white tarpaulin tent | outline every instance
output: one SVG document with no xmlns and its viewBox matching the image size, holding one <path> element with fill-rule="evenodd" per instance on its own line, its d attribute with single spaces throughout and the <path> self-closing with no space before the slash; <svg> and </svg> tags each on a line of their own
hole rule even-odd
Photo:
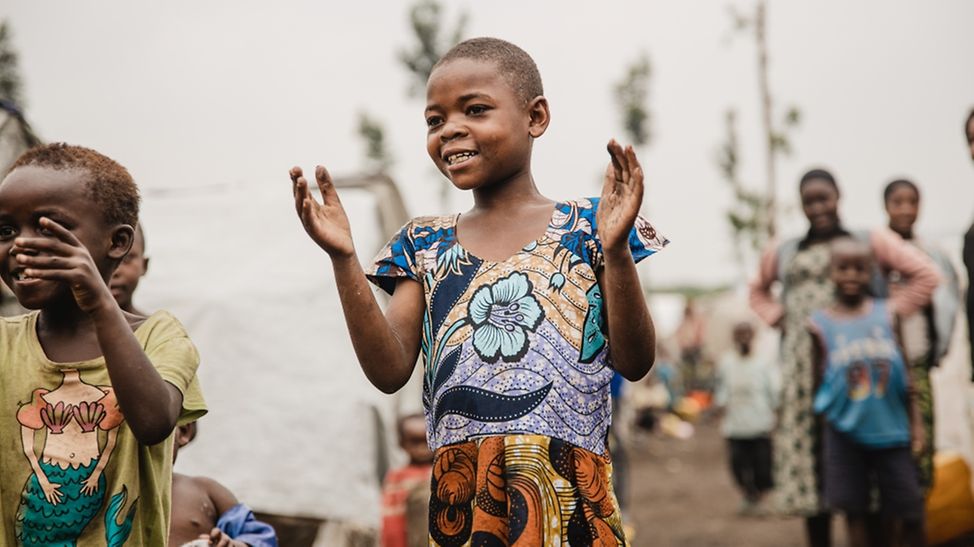
<svg viewBox="0 0 974 547">
<path fill-rule="evenodd" d="M 145 310 L 168 309 L 181 319 L 199 348 L 202 360 L 199 375 L 210 412 L 201 422 L 198 439 L 180 455 L 177 471 L 216 478 L 256 510 L 279 514 L 351 521 L 368 526 L 377 525 L 379 512 L 377 463 L 383 460 L 382 440 L 388 445 L 389 427 L 377 425 L 379 416 L 389 424 L 395 400 L 369 385 L 358 365 L 348 338 L 327 256 L 306 236 L 295 214 L 289 183 L 285 177 L 278 184 L 202 187 L 146 192 L 142 214 L 152 266 L 134 301 Z M 362 190 L 345 190 L 342 195 L 351 218 L 359 255 L 366 262 L 390 234 L 380 233 L 374 197 Z"/>
</svg>

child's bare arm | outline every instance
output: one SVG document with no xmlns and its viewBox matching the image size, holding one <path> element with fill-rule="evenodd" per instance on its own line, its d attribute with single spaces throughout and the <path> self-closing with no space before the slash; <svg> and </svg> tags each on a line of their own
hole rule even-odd
<svg viewBox="0 0 974 547">
<path fill-rule="evenodd" d="M 655 328 L 646 303 L 628 241 L 642 202 L 643 192 L 643 171 L 631 146 L 624 149 L 613 139 L 607 147 L 612 160 L 606 171 L 605 179 L 597 214 L 598 233 L 601 240 L 604 258 L 604 268 L 599 274 L 599 282 L 602 290 L 613 365 L 618 372 L 631 381 L 640 380 L 654 364 L 656 343 Z"/>
<path fill-rule="evenodd" d="M 370 382 L 385 393 L 392 393 L 404 386 L 411 376 L 419 351 L 423 312 L 425 305 L 421 284 L 412 280 L 403 280 L 398 283 L 384 315 L 378 304 L 364 274 L 353 245 L 348 219 L 327 170 L 320 166 L 316 170 L 316 180 L 322 196 L 322 203 L 318 203 L 311 195 L 301 169 L 295 166 L 291 171 L 296 210 L 309 236 L 330 255 L 341 302 L 352 343 L 361 366 Z"/>
<path fill-rule="evenodd" d="M 235 495 L 228 489 L 217 481 L 207 477 L 194 477 L 193 481 L 206 492 L 216 510 L 217 519 L 233 507 L 239 503 Z"/>
<path fill-rule="evenodd" d="M 920 454 L 926 450 L 926 433 L 913 379 L 913 364 L 908 360 L 906 351 L 903 343 L 902 324 L 900 316 L 893 314 L 892 319 L 893 331 L 897 346 L 903 359 L 906 376 L 907 409 L 909 413 L 911 441 L 911 448 L 914 454 Z"/>
<path fill-rule="evenodd" d="M 270 544 L 269 540 L 276 539 L 276 535 L 272 527 L 268 524 L 257 520 L 245 505 L 246 517 L 242 511 L 227 515 L 239 502 L 234 494 L 224 486 L 215 480 L 204 477 L 198 477 L 193 480 L 207 493 L 216 511 L 218 523 L 226 517 L 234 530 L 238 530 L 232 538 L 215 525 L 206 537 L 213 546 L 235 547 L 262 546 Z"/>
<path fill-rule="evenodd" d="M 68 285 L 80 309 L 88 314 L 93 321 L 98 342 L 120 407 L 131 430 L 140 443 L 151 446 L 169 437 L 176 424 L 182 405 L 182 394 L 177 388 L 163 379 L 144 352 L 129 323 L 99 272 L 89 252 L 71 231 L 50 219 L 42 218 L 41 225 L 54 237 L 19 238 L 15 245 L 40 253 L 19 253 L 16 260 L 27 268 L 26 275 L 38 278 L 64 282 Z"/>
</svg>

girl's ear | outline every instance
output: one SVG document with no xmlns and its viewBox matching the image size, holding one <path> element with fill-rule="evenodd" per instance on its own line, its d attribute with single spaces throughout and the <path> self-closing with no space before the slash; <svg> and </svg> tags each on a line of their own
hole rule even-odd
<svg viewBox="0 0 974 547">
<path fill-rule="evenodd" d="M 130 225 L 122 224 L 117 226 L 112 230 L 111 245 L 108 252 L 108 256 L 114 260 L 121 260 L 130 250 L 134 241 L 134 230 Z"/>
<path fill-rule="evenodd" d="M 538 138 L 544 134 L 550 122 L 550 112 L 548 103 L 545 97 L 539 95 L 530 101 L 527 108 L 530 119 L 529 122 L 529 134 L 534 138 Z"/>
</svg>

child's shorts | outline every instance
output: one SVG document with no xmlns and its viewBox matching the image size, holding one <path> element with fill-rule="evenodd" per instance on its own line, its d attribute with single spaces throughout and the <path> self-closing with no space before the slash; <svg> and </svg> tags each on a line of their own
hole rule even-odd
<svg viewBox="0 0 974 547">
<path fill-rule="evenodd" d="M 878 449 L 865 447 L 856 443 L 848 437 L 826 424 L 824 451 L 824 484 L 825 498 L 830 508 L 841 512 L 864 514 L 870 511 L 870 494 L 873 486 L 878 487 L 880 498 L 880 513 L 886 516 L 911 520 L 923 519 L 924 501 L 919 484 L 916 464 L 908 446 Z"/>
</svg>

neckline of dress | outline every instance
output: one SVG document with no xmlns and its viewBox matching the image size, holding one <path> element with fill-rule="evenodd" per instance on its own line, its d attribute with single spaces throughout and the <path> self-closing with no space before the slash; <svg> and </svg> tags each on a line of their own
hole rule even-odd
<svg viewBox="0 0 974 547">
<path fill-rule="evenodd" d="M 456 213 L 453 217 L 454 245 L 460 248 L 469 256 L 476 258 L 484 263 L 491 264 L 504 264 L 514 259 L 527 250 L 543 243 L 547 239 L 552 228 L 554 218 L 563 202 L 557 200 L 553 205 L 543 232 L 540 236 L 529 241 L 521 246 L 506 258 L 499 260 L 495 260 L 482 257 L 474 253 L 460 243 L 459 236 L 459 219 L 462 213 Z"/>
</svg>

